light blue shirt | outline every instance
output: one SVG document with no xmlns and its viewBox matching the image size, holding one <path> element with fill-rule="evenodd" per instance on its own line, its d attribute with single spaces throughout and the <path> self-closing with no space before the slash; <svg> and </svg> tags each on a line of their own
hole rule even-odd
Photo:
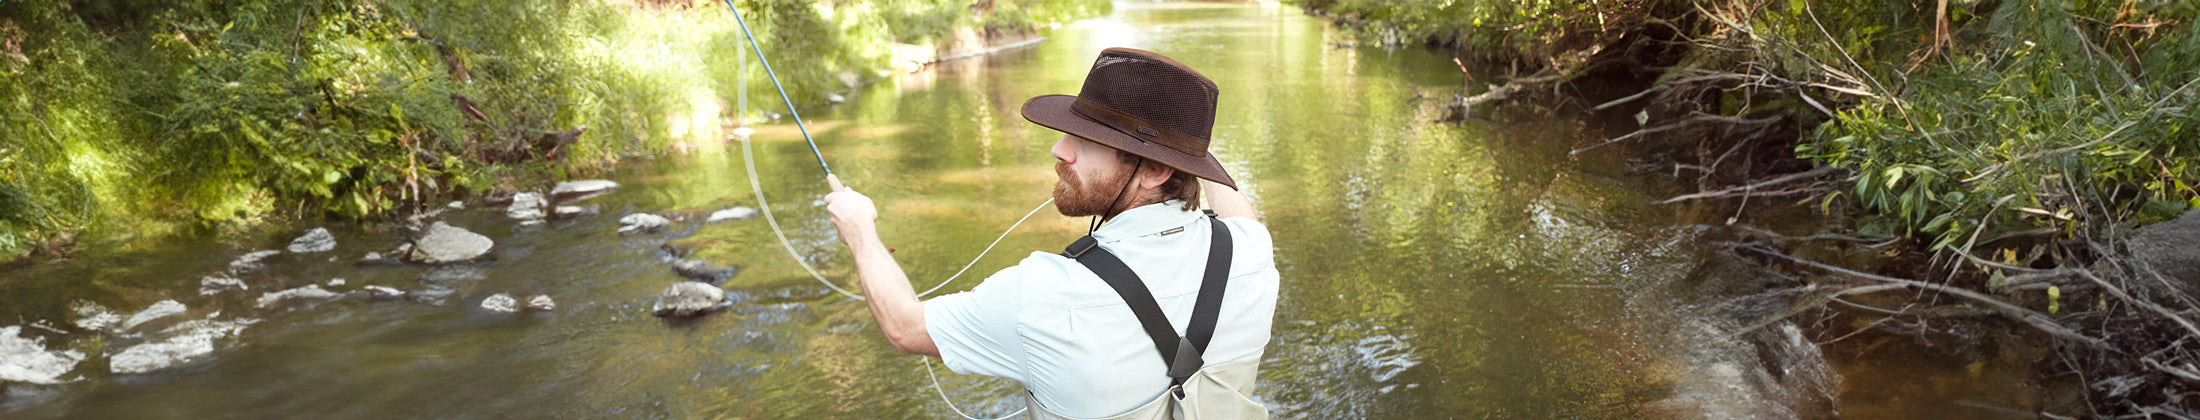
<svg viewBox="0 0 2200 420">
<path fill-rule="evenodd" d="M 925 325 L 946 366 L 957 373 L 1003 377 L 1021 382 L 1045 408 L 1073 417 L 1104 417 L 1126 412 L 1154 399 L 1168 387 L 1166 367 L 1142 327 L 1121 297 L 1097 276 L 1076 261 L 1054 253 L 1034 252 L 1019 264 L 997 272 L 971 291 L 938 297 L 925 303 Z M 1118 256 L 1143 280 L 1179 336 L 1186 330 L 1204 271 L 1212 234 L 1206 218 L 1201 212 L 1182 210 L 1181 202 L 1173 201 L 1127 210 L 1092 234 L 1102 247 Z M 1213 340 L 1202 355 L 1207 365 L 1260 358 L 1268 341 L 1279 284 L 1270 234 L 1260 222 L 1247 218 L 1219 219 L 1232 234 L 1233 250 L 1229 278 Z"/>
</svg>

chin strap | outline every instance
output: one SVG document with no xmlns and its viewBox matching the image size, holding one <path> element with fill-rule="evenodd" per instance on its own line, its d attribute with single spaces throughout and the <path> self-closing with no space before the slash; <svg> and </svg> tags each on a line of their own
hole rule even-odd
<svg viewBox="0 0 2200 420">
<path fill-rule="evenodd" d="M 1111 218 L 1116 206 L 1134 183 L 1138 174 L 1142 169 L 1145 159 L 1140 158 L 1130 175 L 1119 190 L 1118 195 L 1111 199 L 1106 209 L 1099 215 L 1093 216 L 1092 222 L 1088 228 L 1088 234 L 1096 231 L 1109 218 Z"/>
</svg>

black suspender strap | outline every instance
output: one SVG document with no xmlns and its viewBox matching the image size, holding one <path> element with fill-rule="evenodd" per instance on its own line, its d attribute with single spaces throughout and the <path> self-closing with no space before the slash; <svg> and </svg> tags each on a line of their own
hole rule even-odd
<svg viewBox="0 0 2200 420">
<path fill-rule="evenodd" d="M 1089 235 L 1079 239 L 1066 249 L 1063 255 L 1078 261 L 1107 283 L 1127 304 L 1139 321 L 1167 366 L 1173 387 L 1179 385 L 1204 365 L 1201 355 L 1212 339 L 1226 285 L 1232 253 L 1232 242 L 1226 228 L 1217 220 L 1208 218 L 1213 234 L 1207 264 L 1186 335 L 1181 337 L 1174 331 L 1149 290 L 1138 276 L 1114 254 L 1098 246 L 1097 241 Z"/>
</svg>

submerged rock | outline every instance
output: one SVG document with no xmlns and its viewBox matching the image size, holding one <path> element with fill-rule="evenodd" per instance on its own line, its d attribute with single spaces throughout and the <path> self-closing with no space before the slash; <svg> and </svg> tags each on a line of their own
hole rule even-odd
<svg viewBox="0 0 2200 420">
<path fill-rule="evenodd" d="M 120 330 L 128 330 L 148 322 L 171 316 L 183 314 L 187 309 L 185 305 L 173 300 L 162 300 L 134 314 L 120 324 Z"/>
<path fill-rule="evenodd" d="M 247 290 L 250 288 L 239 279 L 219 276 L 206 276 L 202 278 L 199 293 L 203 296 L 211 295 L 230 290 Z"/>
<path fill-rule="evenodd" d="M 430 264 L 442 264 L 470 260 L 485 255 L 495 244 L 490 238 L 440 222 L 435 222 L 422 237 L 414 242 L 411 250 L 405 254 L 406 259 L 412 262 Z"/>
<path fill-rule="evenodd" d="M 336 245 L 335 237 L 326 229 L 317 227 L 290 242 L 286 250 L 295 253 L 317 253 L 332 250 Z"/>
<path fill-rule="evenodd" d="M 552 298 L 546 295 L 536 295 L 529 299 L 526 309 L 530 311 L 551 311 L 555 309 L 556 305 Z"/>
<path fill-rule="evenodd" d="M 339 297 L 342 295 L 324 290 L 318 285 L 308 285 L 303 287 L 268 293 L 260 297 L 256 302 L 256 307 L 265 308 L 293 300 L 325 300 Z"/>
<path fill-rule="evenodd" d="M 229 270 L 231 274 L 242 274 L 254 272 L 261 270 L 265 268 L 264 260 L 269 257 L 279 255 L 282 251 L 268 250 L 263 250 L 247 253 L 232 261 L 229 265 Z"/>
<path fill-rule="evenodd" d="M 581 180 L 577 181 L 561 182 L 555 185 L 550 194 L 552 198 L 561 201 L 567 201 L 587 198 L 607 192 L 620 186 L 616 182 L 605 180 Z"/>
<path fill-rule="evenodd" d="M 72 306 L 72 310 L 76 313 L 77 317 L 72 323 L 80 328 L 91 331 L 100 331 L 113 327 L 123 319 L 119 315 L 96 303 L 85 301 L 79 301 Z"/>
<path fill-rule="evenodd" d="M 660 317 L 683 318 L 705 314 L 726 308 L 730 304 L 725 299 L 725 293 L 722 289 L 705 283 L 690 281 L 681 281 L 668 286 L 657 299 L 652 310 L 653 315 Z"/>
<path fill-rule="evenodd" d="M 634 213 L 621 218 L 619 233 L 625 235 L 656 232 L 664 229 L 670 225 L 671 221 L 658 215 L 646 213 Z"/>
<path fill-rule="evenodd" d="M 706 218 L 705 223 L 716 223 L 724 221 L 730 221 L 743 220 L 754 217 L 759 213 L 757 209 L 746 207 L 734 207 L 713 212 Z"/>
<path fill-rule="evenodd" d="M 539 193 L 529 192 L 514 194 L 511 204 L 506 209 L 508 217 L 515 219 L 538 219 L 544 217 L 544 207 L 548 207 L 548 202 Z"/>
<path fill-rule="evenodd" d="M 378 285 L 370 285 L 362 287 L 353 293 L 363 294 L 368 297 L 376 299 L 391 299 L 403 297 L 407 294 L 405 291 Z"/>
<path fill-rule="evenodd" d="M 692 259 L 678 259 L 671 263 L 672 270 L 677 274 L 683 277 L 712 284 L 716 284 L 732 276 L 738 272 L 738 267 L 721 267 L 707 261 Z"/>
<path fill-rule="evenodd" d="M 59 350 L 49 351 L 45 349 L 43 339 L 20 337 L 20 326 L 0 327 L 0 382 L 23 382 L 37 384 L 51 384 L 63 382 L 59 377 L 74 369 L 75 365 L 86 357 L 83 353 L 71 350 Z"/>
<path fill-rule="evenodd" d="M 557 218 L 561 219 L 565 219 L 577 217 L 594 213 L 594 210 L 588 207 L 574 206 L 558 206 L 553 209 L 552 215 Z"/>
<path fill-rule="evenodd" d="M 213 352 L 215 340 L 236 335 L 245 327 L 258 321 L 249 319 L 230 321 L 196 320 L 167 329 L 162 334 L 166 337 L 157 341 L 150 341 L 129 347 L 118 353 L 109 356 L 110 370 L 118 374 L 134 374 L 154 371 L 179 365 Z"/>
<path fill-rule="evenodd" d="M 503 293 L 499 293 L 488 297 L 483 300 L 480 306 L 484 309 L 494 312 L 508 313 L 517 312 L 518 301 L 511 296 Z"/>
</svg>

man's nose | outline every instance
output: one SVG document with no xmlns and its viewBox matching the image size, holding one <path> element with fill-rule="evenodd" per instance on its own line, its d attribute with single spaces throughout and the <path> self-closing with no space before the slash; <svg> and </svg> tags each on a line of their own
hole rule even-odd
<svg viewBox="0 0 2200 420">
<path fill-rule="evenodd" d="M 1074 142 L 1079 141 L 1074 136 L 1064 134 L 1053 146 L 1050 151 L 1052 155 L 1059 161 L 1065 163 L 1074 163 L 1074 152 L 1077 146 Z"/>
</svg>

